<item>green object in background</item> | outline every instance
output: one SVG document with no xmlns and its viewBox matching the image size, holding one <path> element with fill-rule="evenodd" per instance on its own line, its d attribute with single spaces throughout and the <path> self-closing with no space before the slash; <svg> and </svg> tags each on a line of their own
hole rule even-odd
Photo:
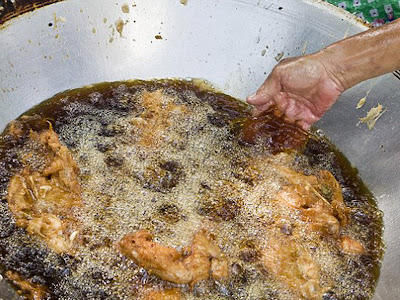
<svg viewBox="0 0 400 300">
<path fill-rule="evenodd" d="M 384 23 L 392 21 L 400 17 L 400 0 L 327 0 L 327 2 L 344 9 L 354 14 L 375 26 L 376 27 L 383 25 Z"/>
</svg>

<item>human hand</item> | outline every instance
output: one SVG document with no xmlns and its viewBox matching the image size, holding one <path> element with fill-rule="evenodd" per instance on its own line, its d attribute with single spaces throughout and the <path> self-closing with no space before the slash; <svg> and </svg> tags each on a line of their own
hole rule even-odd
<svg viewBox="0 0 400 300">
<path fill-rule="evenodd" d="M 272 71 L 264 83 L 258 90 L 255 95 L 248 97 L 247 101 L 254 106 L 253 115 L 258 116 L 270 108 L 275 106 L 279 111 L 285 115 L 285 120 L 290 123 L 294 123 L 305 130 L 307 130 L 329 110 L 345 89 L 338 79 L 335 76 L 326 62 L 317 53 L 311 55 L 287 59 L 280 62 Z"/>
</svg>

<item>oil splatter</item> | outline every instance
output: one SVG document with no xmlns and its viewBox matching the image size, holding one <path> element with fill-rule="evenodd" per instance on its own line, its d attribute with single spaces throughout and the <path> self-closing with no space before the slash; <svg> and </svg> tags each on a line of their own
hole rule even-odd
<svg viewBox="0 0 400 300">
<path fill-rule="evenodd" d="M 349 37 L 349 31 L 350 29 L 349 26 L 345 32 L 344 37 L 343 35 L 343 39 L 347 39 L 345 38 Z"/>
<path fill-rule="evenodd" d="M 375 125 L 377 120 L 387 111 L 387 109 L 383 110 L 383 106 L 380 104 L 377 105 L 377 106 L 370 109 L 365 117 L 361 118 L 359 118 L 359 123 L 356 125 L 358 125 L 361 123 L 365 123 L 370 131 L 371 130 L 373 129 Z"/>
<path fill-rule="evenodd" d="M 128 14 L 130 11 L 129 5 L 126 3 L 124 3 L 121 8 L 122 12 Z"/>
<path fill-rule="evenodd" d="M 124 22 L 122 19 L 118 19 L 115 24 L 116 31 L 120 34 L 121 38 L 122 36 L 122 34 L 125 23 Z"/>
<path fill-rule="evenodd" d="M 57 17 L 57 14 L 55 13 L 53 13 L 54 27 L 54 29 L 55 31 L 58 27 L 58 23 L 61 22 L 66 22 L 66 19 L 65 18 L 60 16 L 61 17 Z M 51 22 L 49 25 L 50 27 Z"/>
<path fill-rule="evenodd" d="M 362 98 L 361 98 L 357 104 L 356 109 L 358 109 L 362 108 L 365 103 L 366 103 L 367 98 L 366 96 Z"/>
<path fill-rule="evenodd" d="M 306 53 L 308 42 L 309 41 L 305 41 L 303 45 L 302 51 L 302 55 L 303 57 Z"/>
<path fill-rule="evenodd" d="M 275 60 L 279 62 L 283 57 L 284 56 L 284 52 L 280 52 L 280 54 L 279 52 L 275 58 Z"/>
</svg>

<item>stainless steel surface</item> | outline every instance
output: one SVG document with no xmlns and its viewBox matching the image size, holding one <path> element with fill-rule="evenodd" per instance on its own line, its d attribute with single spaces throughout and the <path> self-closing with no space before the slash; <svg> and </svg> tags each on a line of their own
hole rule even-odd
<svg viewBox="0 0 400 300">
<path fill-rule="evenodd" d="M 130 13 L 122 13 L 122 2 L 91 0 L 70 0 L 51 5 L 7 22 L 0 32 L 0 131 L 10 121 L 34 105 L 61 91 L 103 81 L 112 81 L 136 78 L 197 77 L 206 79 L 225 92 L 240 98 L 254 92 L 277 62 L 275 58 L 283 51 L 285 57 L 311 53 L 333 42 L 366 29 L 351 16 L 319 1 L 303 0 L 189 0 L 187 6 L 182 5 L 179 0 L 149 1 L 144 0 L 128 1 Z M 400 186 L 398 178 L 400 159 L 400 98 L 399 82 L 393 73 L 361 84 L 346 92 L 337 104 L 323 119 L 319 125 L 359 169 L 361 176 L 377 197 L 380 207 L 385 213 L 385 234 L 387 250 L 375 299 L 395 300 L 400 293 L 400 237 L 400 206 L 397 199 L 400 195 Z M 365 126 L 357 127 L 358 117 L 364 116 L 368 110 L 379 102 L 388 110 L 370 132 Z M 360 110 L 355 110 L 356 103 L 369 92 L 366 105 Z M 125 22 L 121 36 L 116 29 L 117 20 Z"/>
</svg>

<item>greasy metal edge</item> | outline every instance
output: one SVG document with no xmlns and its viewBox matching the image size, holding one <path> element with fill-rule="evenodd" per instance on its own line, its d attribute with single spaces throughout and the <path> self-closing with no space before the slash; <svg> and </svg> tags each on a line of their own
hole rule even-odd
<svg viewBox="0 0 400 300">
<path fill-rule="evenodd" d="M 28 12 L 35 11 L 33 10 L 58 2 L 65 0 L 0 0 L 0 25 L 1 25 L 10 20 Z"/>
<path fill-rule="evenodd" d="M 323 0 L 303 0 L 303 2 L 316 6 L 323 7 L 330 10 L 335 13 L 343 16 L 346 20 L 355 25 L 357 25 L 361 28 L 364 28 L 365 30 L 369 29 L 374 28 L 371 24 L 366 21 L 347 11 Z"/>
<path fill-rule="evenodd" d="M 10 20 L 21 15 L 39 8 L 58 2 L 64 1 L 66 0 L 0 0 L 0 25 L 1 25 Z M 367 28 L 373 28 L 373 26 L 369 23 L 344 10 L 337 7 L 325 1 L 321 0 L 303 0 L 304 2 L 312 4 L 326 7 L 340 14 L 342 14 L 348 19 L 366 27 Z"/>
</svg>

